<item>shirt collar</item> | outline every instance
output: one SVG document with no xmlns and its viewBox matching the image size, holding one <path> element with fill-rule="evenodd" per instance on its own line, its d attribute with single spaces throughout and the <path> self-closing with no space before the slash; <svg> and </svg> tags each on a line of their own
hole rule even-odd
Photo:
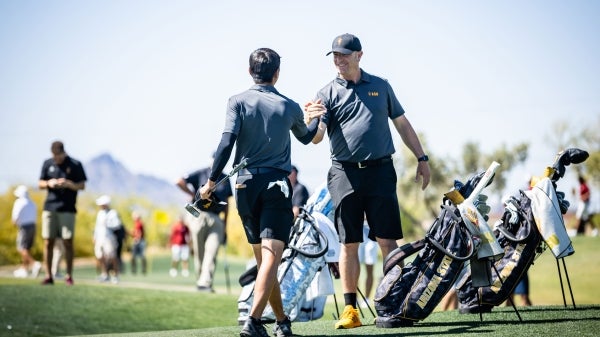
<svg viewBox="0 0 600 337">
<path fill-rule="evenodd" d="M 269 84 L 255 84 L 249 89 L 251 90 L 255 90 L 263 92 L 270 92 L 278 94 L 278 92 L 274 86 Z"/>
<path fill-rule="evenodd" d="M 370 77 L 370 75 L 361 68 L 361 76 L 359 81 L 360 82 L 354 85 L 358 85 L 362 82 L 366 82 L 367 83 L 371 82 Z M 334 80 L 338 83 L 348 89 L 351 84 L 350 83 L 350 82 L 339 76 Z"/>
</svg>

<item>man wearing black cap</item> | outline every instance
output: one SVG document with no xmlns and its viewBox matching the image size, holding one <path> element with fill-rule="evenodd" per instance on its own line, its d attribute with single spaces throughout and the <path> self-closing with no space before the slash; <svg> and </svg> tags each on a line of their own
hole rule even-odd
<svg viewBox="0 0 600 337">
<path fill-rule="evenodd" d="M 287 243 L 293 222 L 291 185 L 288 176 L 291 170 L 291 148 L 290 131 L 302 144 L 308 144 L 313 140 L 318 124 L 319 112 L 314 113 L 311 119 L 305 120 L 301 107 L 297 103 L 278 92 L 274 86 L 280 75 L 280 56 L 270 48 L 260 48 L 251 53 L 249 60 L 249 72 L 255 83 L 251 88 L 229 99 L 226 117 L 226 123 L 211 171 L 210 177 L 200 191 L 202 199 L 209 199 L 218 179 L 218 174 L 226 164 L 235 145 L 234 165 L 247 161 L 247 166 L 239 171 L 235 186 L 238 212 L 242 221 L 247 239 L 252 246 L 254 255 L 259 268 L 254 287 L 254 298 L 250 314 L 240 333 L 241 337 L 268 336 L 261 319 L 268 301 L 273 310 L 276 320 L 273 331 L 276 337 L 292 337 L 291 322 L 284 311 L 277 274 L 284 247 Z"/>
<path fill-rule="evenodd" d="M 399 207 L 396 192 L 396 174 L 391 156 L 395 151 L 388 122 L 390 118 L 404 143 L 411 150 L 418 162 L 415 181 L 422 179 L 422 190 L 428 185 L 430 177 L 428 158 L 423 150 L 417 135 L 405 115 L 403 109 L 388 82 L 382 78 L 369 74 L 360 68 L 359 63 L 363 53 L 359 39 L 351 34 L 343 34 L 334 39 L 331 50 L 327 55 L 333 53 L 333 60 L 339 75 L 317 93 L 315 101 L 305 104 L 305 111 L 308 117 L 323 113 L 313 143 L 319 143 L 323 138 L 326 129 L 330 142 L 332 165 L 328 174 L 328 187 L 335 205 L 335 223 L 342 245 L 339 263 L 345 306 L 343 314 L 335 325 L 335 329 L 361 327 L 356 304 L 357 285 L 360 268 L 358 253 L 359 244 L 362 240 L 362 228 L 365 214 L 370 227 L 369 237 L 377 241 L 384 257 L 398 246 L 395 241 L 402 238 Z"/>
</svg>

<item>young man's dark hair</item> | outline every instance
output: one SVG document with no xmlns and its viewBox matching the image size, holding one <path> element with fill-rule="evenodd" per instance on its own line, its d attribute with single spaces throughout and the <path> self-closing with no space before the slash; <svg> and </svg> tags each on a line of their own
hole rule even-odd
<svg viewBox="0 0 600 337">
<path fill-rule="evenodd" d="M 274 50 L 267 48 L 261 48 L 256 50 L 250 55 L 249 60 L 250 73 L 255 83 L 259 84 L 262 83 L 268 83 L 272 82 L 274 76 L 280 65 L 280 57 Z"/>
<path fill-rule="evenodd" d="M 64 149 L 64 144 L 60 141 L 54 141 L 51 145 L 51 152 L 54 154 L 61 154 L 65 152 Z"/>
</svg>

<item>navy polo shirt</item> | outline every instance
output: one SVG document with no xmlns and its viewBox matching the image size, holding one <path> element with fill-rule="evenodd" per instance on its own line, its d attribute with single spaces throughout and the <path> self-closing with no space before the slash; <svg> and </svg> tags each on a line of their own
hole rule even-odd
<svg viewBox="0 0 600 337">
<path fill-rule="evenodd" d="M 296 138 L 304 136 L 309 132 L 304 120 L 303 111 L 297 103 L 281 94 L 272 85 L 254 85 L 250 89 L 230 98 L 228 104 L 224 132 L 237 135 L 234 163 L 238 163 L 245 158 L 249 159 L 247 168 L 266 167 L 279 169 L 291 173 L 291 152 L 290 129 Z"/>
<path fill-rule="evenodd" d="M 317 93 L 317 98 L 321 99 L 327 110 L 326 114 L 321 117 L 321 121 L 327 125 L 327 132 L 330 140 L 331 158 L 337 161 L 360 162 L 366 160 L 378 159 L 393 154 L 395 150 L 388 120 L 404 115 L 404 111 L 388 82 L 382 78 L 366 73 L 361 68 L 361 77 L 358 83 L 350 82 L 339 77 L 328 84 Z"/>
<path fill-rule="evenodd" d="M 87 180 L 82 163 L 68 156 L 67 155 L 62 164 L 57 165 L 52 158 L 45 161 L 43 164 L 40 176 L 40 180 L 48 180 L 52 179 L 65 178 L 74 182 L 77 183 L 83 182 Z M 78 191 L 74 191 L 67 188 L 48 188 L 48 193 L 44 205 L 44 210 L 48 211 L 67 212 L 75 213 L 76 209 L 75 205 Z"/>
</svg>

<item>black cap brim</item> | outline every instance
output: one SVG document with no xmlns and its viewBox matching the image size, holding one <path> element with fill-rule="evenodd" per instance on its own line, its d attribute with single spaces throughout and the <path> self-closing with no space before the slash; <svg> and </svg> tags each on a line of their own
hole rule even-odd
<svg viewBox="0 0 600 337">
<path fill-rule="evenodd" d="M 334 48 L 334 49 L 330 51 L 325 55 L 327 56 L 334 52 L 340 53 L 346 55 L 348 55 L 355 51 L 349 49 L 343 48 Z"/>
</svg>

